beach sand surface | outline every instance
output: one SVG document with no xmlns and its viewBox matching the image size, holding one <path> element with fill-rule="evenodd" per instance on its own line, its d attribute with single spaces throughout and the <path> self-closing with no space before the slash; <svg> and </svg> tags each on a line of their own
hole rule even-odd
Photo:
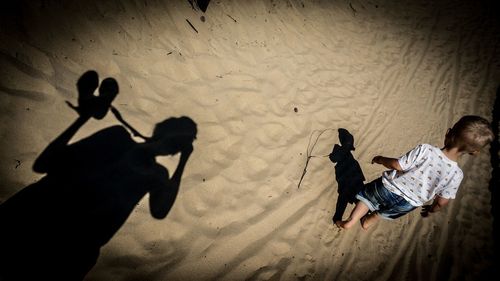
<svg viewBox="0 0 500 281">
<path fill-rule="evenodd" d="M 121 90 L 113 104 L 127 121 L 142 134 L 151 135 L 155 124 L 169 117 L 187 116 L 197 123 L 198 133 L 175 203 L 165 219 L 152 218 L 146 193 L 113 238 L 103 246 L 96 264 L 84 279 L 90 280 L 478 280 L 494 266 L 493 221 L 488 187 L 491 174 L 490 154 L 487 149 L 476 157 L 466 156 L 458 162 L 465 174 L 458 195 L 443 211 L 423 220 L 418 210 L 393 221 L 382 220 L 366 232 L 358 225 L 348 231 L 339 229 L 331 222 L 338 196 L 333 163 L 326 156 L 339 141 L 337 129 L 346 128 L 354 137 L 356 149 L 352 152 L 369 182 L 381 175 L 385 168 L 369 163 L 374 155 L 398 157 L 422 142 L 441 147 L 447 129 L 464 114 L 480 115 L 490 120 L 500 76 L 500 25 L 491 1 L 343 1 L 299 0 L 211 1 L 205 14 L 185 1 L 21 1 L 5 5 L 0 23 L 0 203 L 45 176 L 32 171 L 33 163 L 47 145 L 78 117 L 65 102 L 77 103 L 76 81 L 87 70 L 96 70 L 101 80 L 113 76 Z M 109 113 L 101 120 L 90 120 L 71 141 L 76 141 L 119 122 Z M 172 175 L 180 156 L 157 157 Z M 299 185 L 309 155 L 307 171 Z M 345 219 L 354 205 L 348 205 Z"/>
</svg>

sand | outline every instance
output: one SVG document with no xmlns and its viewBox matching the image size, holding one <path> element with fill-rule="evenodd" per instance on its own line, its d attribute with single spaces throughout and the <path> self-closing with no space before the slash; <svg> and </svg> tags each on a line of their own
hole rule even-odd
<svg viewBox="0 0 500 281">
<path fill-rule="evenodd" d="M 465 114 L 481 115 L 490 120 L 500 76 L 500 25 L 490 1 L 332 1 L 322 0 L 258 1 L 211 1 L 205 13 L 192 8 L 188 1 L 24 1 L 4 5 L 0 22 L 0 154 L 0 203 L 45 175 L 33 172 L 33 163 L 46 146 L 78 117 L 64 101 L 77 102 L 76 80 L 87 70 L 96 70 L 101 80 L 113 76 L 121 90 L 113 104 L 127 121 L 144 135 L 151 135 L 155 124 L 169 117 L 188 116 L 197 123 L 198 133 L 174 206 L 163 220 L 151 217 L 147 193 L 120 228 L 102 248 L 98 260 L 84 280 L 478 280 L 493 266 L 494 246 L 489 184 L 491 168 L 489 151 L 459 160 L 465 176 L 457 197 L 442 212 L 423 220 L 417 211 L 394 221 L 382 221 L 366 232 L 359 225 L 347 231 L 336 228 L 331 221 L 338 196 L 333 164 L 325 157 L 311 157 L 301 187 L 297 188 L 306 162 L 309 138 L 326 129 L 310 152 L 315 156 L 326 156 L 338 141 L 336 129 L 345 128 L 355 137 L 355 155 L 368 182 L 379 176 L 385 168 L 369 163 L 375 154 L 397 157 L 422 142 L 440 146 L 447 128 Z M 101 120 L 90 120 L 71 140 L 76 141 L 107 127 L 120 124 L 111 113 Z M 180 155 L 156 158 L 172 174 Z M 344 218 L 353 207 L 348 205 Z"/>
</svg>

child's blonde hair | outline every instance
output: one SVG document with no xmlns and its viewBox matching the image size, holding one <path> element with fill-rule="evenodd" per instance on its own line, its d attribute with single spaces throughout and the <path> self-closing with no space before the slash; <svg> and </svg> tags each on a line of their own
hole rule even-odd
<svg viewBox="0 0 500 281">
<path fill-rule="evenodd" d="M 447 134 L 449 141 L 445 146 L 451 147 L 455 147 L 459 149 L 459 151 L 464 151 L 471 152 L 478 151 L 489 143 L 493 141 L 494 137 L 490 124 L 487 120 L 479 116 L 468 115 L 463 117 L 458 121 L 457 121 Z"/>
</svg>

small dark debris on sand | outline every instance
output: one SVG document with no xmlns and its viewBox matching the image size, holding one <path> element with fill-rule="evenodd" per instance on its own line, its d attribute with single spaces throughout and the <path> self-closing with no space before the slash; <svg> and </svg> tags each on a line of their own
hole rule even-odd
<svg viewBox="0 0 500 281">
<path fill-rule="evenodd" d="M 186 19 L 187 22 L 196 33 L 200 33 L 198 31 L 188 19 Z"/>
</svg>

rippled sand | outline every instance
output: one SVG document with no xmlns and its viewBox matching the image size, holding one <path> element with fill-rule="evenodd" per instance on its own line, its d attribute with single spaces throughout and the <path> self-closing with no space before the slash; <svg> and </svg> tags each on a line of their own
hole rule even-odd
<svg viewBox="0 0 500 281">
<path fill-rule="evenodd" d="M 120 93 L 114 103 L 126 120 L 144 134 L 151 134 L 154 124 L 172 116 L 189 116 L 197 123 L 199 132 L 174 205 L 166 219 L 158 220 L 151 217 L 146 195 L 111 241 L 102 248 L 98 261 L 86 280 L 477 280 L 492 263 L 493 248 L 489 157 L 488 150 L 476 157 L 465 157 L 460 163 L 466 175 L 457 197 L 444 211 L 424 221 L 417 211 L 394 221 L 382 221 L 367 232 L 358 227 L 342 232 L 331 221 L 338 196 L 333 164 L 325 157 L 311 158 L 299 189 L 298 184 L 306 162 L 309 138 L 324 129 L 311 154 L 324 157 L 338 141 L 336 129 L 347 128 L 355 138 L 355 154 L 368 182 L 380 175 L 384 167 L 369 164 L 375 154 L 397 157 L 421 142 L 441 146 L 447 128 L 466 113 L 490 117 L 500 75 L 500 26 L 490 6 L 472 1 L 274 1 L 211 1 L 206 13 L 193 9 L 187 1 L 25 1 L 33 3 L 11 4 L 2 14 L 0 33 L 0 148 L 0 202 L 43 176 L 32 172 L 33 162 L 43 149 L 77 117 L 64 101 L 77 102 L 76 81 L 88 69 L 96 70 L 102 79 L 112 77 L 119 81 Z M 102 121 L 91 120 L 75 137 L 74 141 L 119 122 L 109 113 Z M 179 157 L 164 157 L 157 159 L 172 172 Z"/>
</svg>

